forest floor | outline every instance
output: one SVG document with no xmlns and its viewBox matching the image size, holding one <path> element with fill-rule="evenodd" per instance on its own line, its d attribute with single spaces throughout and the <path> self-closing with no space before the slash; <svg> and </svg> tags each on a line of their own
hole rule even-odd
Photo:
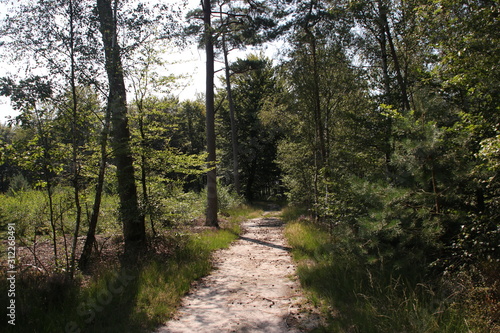
<svg viewBox="0 0 500 333">
<path fill-rule="evenodd" d="M 175 317 L 164 326 L 158 329 L 156 333 L 167 333 L 198 332 L 202 333 L 241 332 L 264 332 L 268 333 L 299 332 L 307 332 L 320 324 L 320 317 L 317 310 L 308 303 L 295 275 L 295 266 L 290 255 L 290 249 L 287 245 L 283 235 L 283 221 L 268 214 L 263 217 L 242 222 L 242 235 L 229 248 L 216 252 L 214 257 L 215 269 L 210 275 L 202 279 L 192 286 L 191 290 L 185 297 Z"/>
</svg>

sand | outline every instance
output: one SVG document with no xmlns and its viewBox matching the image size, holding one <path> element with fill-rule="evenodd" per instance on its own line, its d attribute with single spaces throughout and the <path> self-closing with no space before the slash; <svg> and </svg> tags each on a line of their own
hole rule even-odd
<svg viewBox="0 0 500 333">
<path fill-rule="evenodd" d="M 179 333 L 264 332 L 269 333 L 294 332 L 307 332 L 319 323 L 319 316 L 307 302 L 295 275 L 295 267 L 283 235 L 283 223 L 278 217 L 264 217 L 247 221 L 242 224 L 243 232 L 240 238 L 229 248 L 215 252 L 215 270 L 193 286 L 189 294 L 185 296 L 176 316 L 164 326 L 158 329 L 156 333 Z"/>
</svg>

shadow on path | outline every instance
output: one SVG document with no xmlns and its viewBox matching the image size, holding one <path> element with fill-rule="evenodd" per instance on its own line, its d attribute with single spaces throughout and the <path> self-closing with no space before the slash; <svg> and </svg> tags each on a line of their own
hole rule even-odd
<svg viewBox="0 0 500 333">
<path fill-rule="evenodd" d="M 241 236 L 239 236 L 239 240 L 240 239 L 258 244 L 282 250 L 289 252 L 291 251 L 291 248 L 289 247 L 278 245 L 264 241 L 247 237 Z"/>
<path fill-rule="evenodd" d="M 267 218 L 260 218 L 258 223 L 253 225 L 247 225 L 246 227 L 247 229 L 270 228 L 281 228 L 284 224 L 282 220 L 278 218 L 274 217 L 269 217 Z M 239 235 L 238 238 L 249 242 L 274 248 L 288 252 L 290 252 L 292 248 L 285 246 L 279 245 L 261 240 L 253 238 L 243 236 Z"/>
</svg>

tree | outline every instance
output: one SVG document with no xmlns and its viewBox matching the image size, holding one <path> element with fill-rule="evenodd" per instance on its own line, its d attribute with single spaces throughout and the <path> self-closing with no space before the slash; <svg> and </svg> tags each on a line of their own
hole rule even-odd
<svg viewBox="0 0 500 333">
<path fill-rule="evenodd" d="M 206 129 L 207 151 L 208 155 L 207 160 L 209 170 L 207 173 L 207 202 L 206 225 L 218 227 L 218 220 L 217 216 L 218 212 L 217 193 L 216 148 L 215 119 L 214 90 L 214 55 L 213 34 L 211 22 L 212 8 L 212 4 L 210 0 L 203 0 L 202 7 L 203 11 L 204 33 L 204 38 L 206 53 L 206 91 L 205 95 L 206 101 Z"/>
<path fill-rule="evenodd" d="M 448 104 L 448 122 L 441 124 L 446 132 L 446 142 L 454 161 L 450 161 L 448 168 L 455 177 L 456 191 L 453 200 L 447 200 L 451 210 L 456 209 L 462 213 L 462 217 L 444 225 L 445 229 L 443 242 L 455 244 L 453 263 L 455 267 L 475 265 L 480 262 L 492 262 L 500 257 L 499 248 L 492 247 L 500 238 L 497 228 L 499 201 L 498 175 L 493 156 L 499 135 L 498 124 L 500 120 L 498 111 L 500 92 L 497 83 L 500 77 L 500 73 L 498 69 L 500 40 L 498 15 L 499 5 L 494 1 L 441 1 L 437 3 L 423 1 L 418 9 L 421 33 L 428 33 L 429 38 L 425 40 L 431 51 L 433 56 L 429 57 L 431 70 L 429 74 L 433 87 L 439 95 Z M 484 245 L 480 247 L 473 245 L 479 243 Z"/>
<path fill-rule="evenodd" d="M 57 232 L 56 219 L 53 198 L 53 193 L 56 182 L 56 176 L 62 172 L 61 153 L 58 149 L 50 120 L 54 117 L 54 109 L 51 104 L 53 89 L 51 83 L 43 77 L 34 76 L 15 84 L 11 78 L 1 78 L 0 95 L 10 97 L 14 107 L 22 113 L 16 119 L 22 126 L 31 130 L 33 135 L 24 142 L 20 142 L 24 149 L 16 149 L 22 157 L 16 159 L 20 167 L 36 174 L 36 185 L 46 190 L 49 204 L 49 219 L 51 227 L 55 266 L 59 267 L 59 258 L 57 244 Z"/>
<path fill-rule="evenodd" d="M 12 17 L 8 17 L 3 23 L 7 29 L 4 33 L 4 37 L 17 36 L 13 39 L 7 39 L 8 51 L 14 54 L 21 54 L 17 61 L 25 61 L 29 64 L 33 61 L 57 78 L 52 80 L 55 93 L 59 87 L 59 93 L 64 101 L 70 99 L 70 103 L 60 103 L 66 107 L 56 109 L 57 113 L 54 117 L 64 118 L 67 113 L 71 114 L 69 124 L 71 131 L 71 145 L 72 157 L 69 163 L 71 183 L 74 190 L 73 196 L 75 208 L 75 226 L 70 258 L 67 258 L 68 274 L 73 277 L 75 268 L 77 240 L 79 235 L 82 217 L 82 209 L 80 201 L 81 184 L 80 169 L 81 171 L 82 132 L 79 126 L 82 117 L 80 113 L 78 87 L 80 83 L 88 84 L 88 77 L 97 73 L 89 66 L 89 59 L 96 60 L 97 58 L 88 56 L 91 52 L 85 53 L 95 45 L 95 41 L 90 34 L 85 34 L 85 30 L 89 28 L 87 16 L 90 10 L 87 1 L 63 3 L 56 1 L 46 1 L 48 2 L 21 3 Z M 71 94 L 65 94 L 69 90 Z"/>
<path fill-rule="evenodd" d="M 218 20 L 216 23 L 218 36 L 217 45 L 222 52 L 224 64 L 225 81 L 230 118 L 233 168 L 233 180 L 236 193 L 240 195 L 239 155 L 238 132 L 238 125 L 232 91 L 231 84 L 231 69 L 229 61 L 229 53 L 236 49 L 242 50 L 248 45 L 258 45 L 269 39 L 264 33 L 275 25 L 274 21 L 265 17 L 267 7 L 262 3 L 250 3 L 247 8 L 242 6 L 244 2 L 238 6 L 229 1 L 223 1 L 219 2 Z"/>
<path fill-rule="evenodd" d="M 341 206 L 343 194 L 347 197 L 349 179 L 356 177 L 366 177 L 374 173 L 379 165 L 379 157 L 373 148 L 378 139 L 378 134 L 375 127 L 377 120 L 369 111 L 372 106 L 369 101 L 363 71 L 352 67 L 342 49 L 337 45 L 318 39 L 313 46 L 308 42 L 295 44 L 290 54 L 290 60 L 282 67 L 287 89 L 292 95 L 288 98 L 287 108 L 289 115 L 281 122 L 288 128 L 285 132 L 290 143 L 280 143 L 280 164 L 289 176 L 287 181 L 295 199 L 311 205 L 315 216 L 319 219 L 331 218 L 331 207 Z M 297 152 L 307 152 L 308 157 L 299 163 Z M 294 166 L 286 161 L 295 161 Z M 362 137 L 355 133 L 363 133 Z M 310 190 L 302 188 L 306 185 Z"/>
<path fill-rule="evenodd" d="M 97 0 L 100 28 L 105 56 L 105 63 L 109 86 L 108 107 L 110 108 L 112 129 L 112 145 L 116 162 L 117 172 L 118 192 L 120 200 L 120 218 L 123 224 L 126 254 L 134 256 L 145 244 L 146 238 L 144 217 L 139 208 L 132 155 L 130 145 L 130 132 L 128 126 L 126 91 L 123 69 L 121 61 L 121 49 L 118 42 L 117 27 L 117 11 L 118 1 L 104 0 Z"/>
<path fill-rule="evenodd" d="M 174 31 L 175 22 L 175 15 L 170 15 L 171 12 L 166 9 L 164 5 L 156 5 L 151 8 L 139 2 L 136 8 L 128 8 L 128 14 L 117 23 L 126 31 L 127 38 L 126 55 L 125 61 L 130 62 L 128 70 L 131 73 L 141 72 L 141 69 L 137 69 L 137 59 L 135 56 L 137 50 L 146 52 L 153 52 L 152 48 L 158 40 L 160 33 L 165 38 L 169 38 Z M 81 268 L 84 269 L 87 265 L 89 261 L 95 241 L 95 234 L 99 216 L 105 177 L 106 166 L 109 159 L 107 148 L 110 131 L 111 113 L 110 103 L 105 109 L 102 121 L 102 129 L 99 136 L 100 158 L 95 189 L 95 196 L 85 244 L 79 262 Z M 141 74 L 138 79 L 137 77 L 131 77 L 132 83 L 136 79 L 142 80 Z M 142 175 L 143 190 L 145 186 L 145 175 Z M 146 54 L 146 64 L 150 59 L 150 54 Z M 164 29 L 155 29 L 158 25 L 164 27 Z M 148 198 L 143 197 L 144 202 L 148 203 Z M 149 71 L 146 75 L 146 82 L 149 78 Z M 138 89 L 142 92 L 142 86 Z M 149 88 L 146 83 L 146 89 Z"/>
<path fill-rule="evenodd" d="M 307 180 L 310 184 L 310 190 L 306 191 L 296 189 L 296 193 L 307 194 L 301 198 L 312 203 L 314 213 L 318 219 L 325 215 L 322 208 L 332 196 L 332 179 L 340 179 L 340 175 L 333 170 L 343 169 L 335 159 L 342 148 L 336 145 L 343 126 L 342 122 L 347 120 L 354 107 L 352 100 L 353 96 L 358 96 L 360 107 L 365 105 L 364 89 L 359 78 L 363 78 L 363 72 L 352 70 L 346 56 L 350 41 L 352 24 L 345 5 L 342 1 L 329 2 L 323 1 L 305 1 L 297 5 L 291 18 L 284 21 L 280 28 L 291 27 L 288 37 L 290 48 L 288 55 L 290 59 L 282 66 L 286 85 L 285 90 L 293 91 L 286 108 L 294 115 L 301 115 L 293 118 L 296 125 L 291 127 L 291 140 L 301 142 L 296 147 L 301 151 L 307 146 L 309 159 L 303 162 L 312 170 L 312 179 Z M 281 156 L 295 145 L 285 145 L 281 150 Z M 297 139 L 294 135 L 301 135 L 304 139 Z M 293 166 L 284 167 L 292 172 Z M 306 169 L 299 166 L 295 171 Z M 294 185 L 305 184 L 301 181 Z"/>
<path fill-rule="evenodd" d="M 239 159 L 238 136 L 238 123 L 234 108 L 234 101 L 232 95 L 230 76 L 232 75 L 228 56 L 231 51 L 237 49 L 243 49 L 248 45 L 256 45 L 265 41 L 267 37 L 265 32 L 275 24 L 268 16 L 269 11 L 263 2 L 253 1 L 237 1 L 239 2 L 221 0 L 211 3 L 212 7 L 210 16 L 214 18 L 210 23 L 212 43 L 215 59 L 215 49 L 222 53 L 223 61 L 225 65 L 225 82 L 231 122 L 232 168 L 232 175 L 235 192 L 240 193 Z M 208 16 L 207 16 L 206 5 L 203 10 L 203 14 L 199 11 L 193 11 L 187 16 L 191 18 L 203 18 L 205 27 L 203 43 L 206 47 L 206 24 Z M 189 26 L 186 32 L 189 35 L 200 35 L 201 26 L 195 23 Z"/>
<path fill-rule="evenodd" d="M 260 119 L 260 115 L 268 98 L 280 93 L 275 77 L 274 69 L 270 60 L 257 55 L 250 54 L 244 59 L 237 59 L 230 68 L 233 73 L 231 77 L 234 99 L 234 110 L 239 122 L 238 138 L 239 146 L 238 157 L 241 162 L 240 172 L 242 193 L 249 202 L 259 198 L 264 198 L 270 194 L 271 189 L 277 190 L 276 185 L 279 173 L 277 166 L 274 162 L 276 155 L 277 142 L 280 136 L 280 131 L 264 125 Z M 220 132 L 226 133 L 232 130 L 230 108 L 226 107 L 221 109 L 219 117 L 221 124 Z M 223 154 L 222 159 L 226 165 L 231 159 L 232 137 L 221 136 L 220 145 Z"/>
<path fill-rule="evenodd" d="M 225 70 L 225 75 L 227 98 L 229 106 L 230 117 L 231 131 L 231 135 L 233 166 L 233 178 L 235 191 L 239 195 L 241 190 L 240 187 L 240 183 L 238 155 L 238 128 L 237 121 L 235 115 L 235 107 L 234 103 L 232 90 L 231 85 L 230 70 L 228 56 L 229 52 L 227 48 L 225 35 L 223 32 L 222 41 L 222 45 L 224 58 Z M 222 5 L 221 7 L 221 16 L 222 14 Z"/>
<path fill-rule="evenodd" d="M 79 160 L 81 139 L 79 133 L 79 104 L 77 92 L 76 71 L 76 56 L 75 45 L 76 41 L 75 26 L 75 5 L 73 0 L 70 0 L 68 9 L 69 13 L 69 41 L 70 73 L 71 101 L 72 119 L 71 123 L 72 135 L 72 180 L 74 191 L 74 199 L 76 211 L 75 226 L 73 237 L 70 267 L 69 272 L 72 279 L 75 272 L 76 253 L 77 247 L 77 242 L 81 225 L 82 213 L 82 208 L 80 200 L 80 169 Z"/>
<path fill-rule="evenodd" d="M 163 64 L 160 58 L 160 52 L 154 49 L 161 46 L 153 35 L 149 40 L 144 41 L 140 47 L 140 51 L 130 74 L 130 79 L 134 96 L 133 106 L 137 112 L 132 116 L 139 133 L 139 138 L 137 143 L 139 159 L 140 179 L 142 194 L 142 205 L 145 215 L 149 213 L 150 219 L 151 230 L 154 236 L 156 235 L 150 202 L 148 187 L 148 169 L 150 169 L 151 150 L 150 143 L 158 139 L 163 129 L 169 126 L 169 119 L 166 119 L 166 124 L 162 127 L 156 119 L 161 117 L 161 108 L 157 108 L 160 104 L 153 96 L 153 92 L 158 92 L 165 90 L 166 86 L 173 81 L 173 77 L 160 77 L 156 74 L 157 68 Z M 148 125 L 148 118 L 154 119 Z M 165 149 L 164 145 L 160 145 Z"/>
<path fill-rule="evenodd" d="M 89 224 L 85 242 L 79 261 L 79 267 L 83 270 L 87 268 L 92 252 L 93 247 L 96 241 L 95 236 L 99 215 L 105 179 L 106 166 L 108 159 L 108 140 L 110 128 L 110 124 L 111 112 L 108 104 L 104 112 L 104 117 L 99 138 L 99 145 L 100 149 L 99 152 L 100 156 L 95 189 L 95 196 L 92 208 L 91 216 L 89 220 Z"/>
<path fill-rule="evenodd" d="M 19 168 L 11 161 L 9 161 L 8 157 L 13 149 L 12 144 L 13 139 L 15 135 L 15 131 L 9 126 L 0 123 L 0 192 L 6 193 L 11 185 L 10 183 L 10 179 L 20 172 Z"/>
</svg>

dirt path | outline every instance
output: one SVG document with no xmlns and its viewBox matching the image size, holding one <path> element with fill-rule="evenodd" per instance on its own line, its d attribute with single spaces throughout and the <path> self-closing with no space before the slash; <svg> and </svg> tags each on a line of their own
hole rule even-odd
<svg viewBox="0 0 500 333">
<path fill-rule="evenodd" d="M 243 235 L 228 249 L 220 251 L 215 256 L 216 270 L 200 282 L 185 298 L 177 316 L 155 332 L 160 333 L 184 333 L 259 332 L 273 333 L 292 332 L 305 332 L 318 322 L 317 316 L 304 310 L 303 304 L 305 303 L 300 287 L 294 278 L 295 268 L 284 240 L 282 222 L 274 216 L 250 220 L 243 223 Z"/>
</svg>

